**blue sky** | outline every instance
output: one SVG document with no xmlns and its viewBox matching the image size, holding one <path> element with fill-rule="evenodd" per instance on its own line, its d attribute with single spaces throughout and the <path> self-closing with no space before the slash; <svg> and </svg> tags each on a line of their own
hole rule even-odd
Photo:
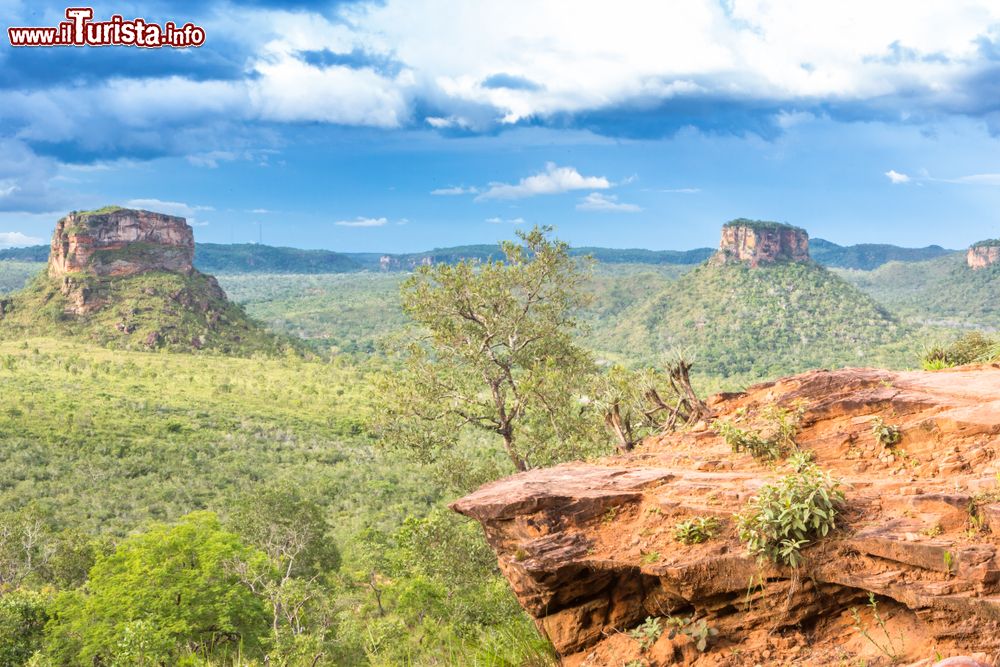
<svg viewBox="0 0 1000 667">
<path fill-rule="evenodd" d="M 1000 6 L 995 2 L 815 2 L 744 0 L 659 2 L 560 2 L 546 0 L 460 3 L 426 0 L 367 2 L 129 2 L 93 6 L 98 20 L 116 13 L 160 23 L 194 21 L 208 32 L 205 47 L 187 50 L 148 50 L 123 47 L 19 49 L 0 44 L 0 247 L 46 241 L 57 218 L 67 211 L 117 203 L 187 216 L 199 241 L 264 243 L 358 251 L 405 251 L 498 240 L 534 223 L 556 225 L 559 236 L 575 244 L 679 249 L 716 244 L 720 223 L 739 216 L 787 221 L 838 243 L 881 242 L 959 247 L 1000 234 Z M 66 5 L 0 0 L 0 14 L 8 25 L 56 25 Z"/>
</svg>

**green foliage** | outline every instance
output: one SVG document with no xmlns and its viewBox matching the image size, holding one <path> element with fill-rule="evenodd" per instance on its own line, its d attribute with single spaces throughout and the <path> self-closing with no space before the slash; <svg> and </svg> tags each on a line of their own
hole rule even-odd
<svg viewBox="0 0 1000 667">
<path fill-rule="evenodd" d="M 58 282 L 41 273 L 23 290 L 11 296 L 11 303 L 0 323 L 0 338 L 18 340 L 32 336 L 55 336 L 78 339 L 120 349 L 164 349 L 172 351 L 191 351 L 200 350 L 243 356 L 259 353 L 278 355 L 297 349 L 295 341 L 272 334 L 248 318 L 239 306 L 227 301 L 213 278 L 196 272 L 189 276 L 166 272 L 149 272 L 127 277 L 100 278 L 86 274 L 72 277 L 78 291 L 85 291 L 92 301 L 106 303 L 94 312 L 78 315 L 69 314 L 71 302 L 62 292 Z"/>
<path fill-rule="evenodd" d="M 675 525 L 674 534 L 675 539 L 686 545 L 691 545 L 705 542 L 716 535 L 721 526 L 719 519 L 713 516 L 706 516 L 704 517 L 693 517 L 680 522 Z"/>
<path fill-rule="evenodd" d="M 25 664 L 34 653 L 42 648 L 44 628 L 49 617 L 48 610 L 50 595 L 46 593 L 23 589 L 15 589 L 0 593 L 0 665 L 13 667 Z"/>
<path fill-rule="evenodd" d="M 979 362 L 986 362 L 996 357 L 998 353 L 998 340 L 980 332 L 972 332 L 963 335 L 945 346 L 937 345 L 925 351 L 920 362 L 924 370 L 934 370 Z"/>
<path fill-rule="evenodd" d="M 628 635 L 639 642 L 640 648 L 643 652 L 649 650 L 656 642 L 662 634 L 664 629 L 659 618 L 647 617 L 644 622 L 635 628 L 629 631 Z"/>
<path fill-rule="evenodd" d="M 59 594 L 52 607 L 52 619 L 47 626 L 48 650 L 61 663 L 95 663 L 122 662 L 134 664 L 176 663 L 183 647 L 206 658 L 255 649 L 266 637 L 268 618 L 261 601 L 230 572 L 231 563 L 264 556 L 244 545 L 235 534 L 224 531 L 214 513 L 194 512 L 173 525 L 154 525 L 147 531 L 124 540 L 110 556 L 100 557 L 90 572 L 87 588 Z"/>
<path fill-rule="evenodd" d="M 613 335 L 607 336 L 606 349 L 637 361 L 653 360 L 662 349 L 684 348 L 697 358 L 699 371 L 714 376 L 760 379 L 816 368 L 864 364 L 897 366 L 907 363 L 914 345 L 910 332 L 879 304 L 824 268 L 813 264 L 783 263 L 753 268 L 738 263 L 721 265 L 703 265 L 673 281 L 662 283 L 654 295 L 635 304 L 616 324 Z"/>
<path fill-rule="evenodd" d="M 231 273 L 306 274 L 339 273 L 361 270 L 361 264 L 343 254 L 325 250 L 308 250 L 296 248 L 276 247 L 258 244 L 230 244 L 196 243 L 194 263 L 198 269 L 207 273 Z"/>
<path fill-rule="evenodd" d="M 748 504 L 746 509 L 737 519 L 738 533 L 751 555 L 795 567 L 802 562 L 801 549 L 811 541 L 825 536 L 835 528 L 838 507 L 844 498 L 839 482 L 814 464 L 807 464 L 796 472 L 784 476 L 775 483 L 764 485 Z"/>
<path fill-rule="evenodd" d="M 465 262 L 422 267 L 402 286 L 403 309 L 422 330 L 421 340 L 404 347 L 400 367 L 383 375 L 376 384 L 382 400 L 371 425 L 383 442 L 407 448 L 426 459 L 451 446 L 459 432 L 467 428 L 491 434 L 499 440 L 514 467 L 519 470 L 581 455 L 580 450 L 566 449 L 576 434 L 587 430 L 587 420 L 581 416 L 579 391 L 593 367 L 590 356 L 573 341 L 572 334 L 577 324 L 574 312 L 587 300 L 581 290 L 583 276 L 577 263 L 569 257 L 566 244 L 547 239 L 543 228 L 520 235 L 524 245 L 507 242 L 502 245 L 505 261 Z"/>
<path fill-rule="evenodd" d="M 871 430 L 877 444 L 883 449 L 892 447 L 898 444 L 901 440 L 902 434 L 898 426 L 885 423 L 881 417 L 874 417 L 871 421 L 872 426 Z"/>
<path fill-rule="evenodd" d="M 724 228 L 739 227 L 762 231 L 793 231 L 804 232 L 804 229 L 785 223 L 781 223 L 772 221 L 754 220 L 743 218 L 738 218 L 726 222 L 723 226 Z"/>
<path fill-rule="evenodd" d="M 668 616 L 666 621 L 670 631 L 668 636 L 672 638 L 680 634 L 688 635 L 693 641 L 698 651 L 702 652 L 706 651 L 712 638 L 718 635 L 717 629 L 708 625 L 706 619 L 701 619 L 696 623 L 693 617 L 678 617 Z"/>
<path fill-rule="evenodd" d="M 888 244 L 860 244 L 849 246 L 843 246 L 820 239 L 812 238 L 809 242 L 810 255 L 813 260 L 825 266 L 870 271 L 890 262 L 918 262 L 938 258 L 955 252 L 936 245 L 927 246 L 922 248 L 906 248 Z"/>
<path fill-rule="evenodd" d="M 887 627 L 885 619 L 879 611 L 875 593 L 869 592 L 867 606 L 870 610 L 874 622 L 880 633 L 880 637 L 876 639 L 870 627 L 864 623 L 857 608 L 853 606 L 850 610 L 855 630 L 893 663 L 899 659 L 904 649 L 904 639 L 901 631 L 898 638 L 899 646 L 897 647 Z"/>
<path fill-rule="evenodd" d="M 27 285 L 29 281 L 43 270 L 45 266 L 44 264 L 27 261 L 0 261 L 0 295 L 22 289 Z"/>
<path fill-rule="evenodd" d="M 798 430 L 803 411 L 799 408 L 792 409 L 769 404 L 762 410 L 757 420 L 758 428 L 753 430 L 740 428 L 730 421 L 720 419 L 713 423 L 713 427 L 724 439 L 735 453 L 746 451 L 759 461 L 769 461 L 784 457 L 797 448 L 794 438 Z"/>
</svg>

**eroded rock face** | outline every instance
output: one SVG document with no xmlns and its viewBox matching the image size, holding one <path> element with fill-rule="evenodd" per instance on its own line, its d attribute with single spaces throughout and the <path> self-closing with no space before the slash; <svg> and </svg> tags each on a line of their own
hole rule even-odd
<svg viewBox="0 0 1000 667">
<path fill-rule="evenodd" d="M 118 209 L 104 213 L 72 213 L 58 221 L 52 239 L 48 270 L 51 277 L 56 278 L 78 273 L 100 276 L 127 276 L 154 270 L 168 271 L 188 275 L 193 269 L 194 243 L 192 230 L 184 218 L 141 210 Z"/>
<path fill-rule="evenodd" d="M 860 633 L 850 609 L 857 608 L 862 626 L 881 633 L 867 604 L 870 591 L 876 595 L 899 663 L 931 665 L 930 656 L 974 655 L 983 665 L 993 665 L 1000 651 L 1000 494 L 997 453 L 1000 442 L 1000 367 L 991 366 L 926 373 L 867 370 L 817 371 L 750 388 L 746 393 L 714 396 L 709 403 L 722 419 L 758 415 L 766 405 L 800 406 L 804 410 L 797 442 L 824 468 L 843 480 L 847 498 L 836 533 L 804 549 L 805 563 L 799 571 L 749 558 L 737 535 L 734 516 L 761 487 L 789 470 L 757 463 L 747 453 L 735 454 L 707 424 L 687 432 L 651 438 L 630 455 L 527 472 L 492 483 L 453 504 L 453 509 L 480 522 L 519 601 L 554 644 L 566 666 L 622 665 L 637 659 L 648 665 L 798 665 L 887 664 L 885 656 Z M 662 636 L 645 650 L 627 632 L 649 617 L 695 617 L 718 631 L 703 654 L 687 635 Z M 719 536 L 689 547 L 674 539 L 674 526 L 681 520 L 711 514 L 723 523 Z M 871 428 L 874 416 L 902 429 L 902 442 L 889 450 L 877 444 Z"/>
<path fill-rule="evenodd" d="M 91 313 L 101 308 L 107 300 L 98 296 L 93 278 L 126 277 L 150 271 L 164 271 L 186 275 L 193 274 L 194 241 L 192 230 L 184 218 L 146 211 L 118 208 L 113 210 L 91 213 L 72 213 L 58 221 L 52 238 L 48 268 L 49 276 L 58 281 L 60 290 L 69 300 L 69 313 L 76 315 Z"/>
<path fill-rule="evenodd" d="M 804 229 L 777 223 L 762 223 L 755 221 L 734 221 L 723 226 L 719 249 L 712 261 L 720 263 L 743 262 L 755 267 L 764 264 L 786 261 L 806 262 L 810 260 L 808 234 Z"/>
<path fill-rule="evenodd" d="M 985 268 L 994 264 L 1000 261 L 1000 244 L 995 245 L 975 245 L 969 248 L 967 252 L 967 265 L 974 270 Z"/>
</svg>

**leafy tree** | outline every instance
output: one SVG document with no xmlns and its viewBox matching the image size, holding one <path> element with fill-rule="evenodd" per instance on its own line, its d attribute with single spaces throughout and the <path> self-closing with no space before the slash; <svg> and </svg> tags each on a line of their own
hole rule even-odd
<svg viewBox="0 0 1000 667">
<path fill-rule="evenodd" d="M 510 460 L 518 471 L 559 458 L 567 452 L 559 450 L 581 429 L 580 401 L 574 392 L 593 368 L 590 356 L 574 343 L 572 336 L 577 326 L 576 311 L 588 301 L 581 288 L 587 272 L 569 254 L 566 244 L 546 237 L 549 227 L 518 234 L 524 245 L 505 241 L 501 246 L 505 259 L 481 262 L 473 260 L 421 267 L 402 287 L 403 309 L 427 334 L 405 348 L 402 368 L 383 376 L 378 386 L 383 398 L 373 425 L 384 440 L 406 446 L 427 457 L 454 440 L 466 426 L 498 435 Z"/>
<path fill-rule="evenodd" d="M 47 627 L 49 649 L 58 662 L 72 664 L 104 664 L 114 661 L 136 664 L 176 663 L 183 653 L 210 655 L 258 648 L 267 631 L 268 619 L 262 603 L 229 571 L 227 564 L 237 559 L 246 560 L 265 556 L 242 543 L 238 536 L 223 529 L 214 513 L 202 511 L 189 514 L 173 525 L 157 524 L 145 532 L 126 538 L 110 556 L 100 556 L 92 569 L 86 588 L 59 594 L 52 608 L 54 617 Z"/>
<path fill-rule="evenodd" d="M 339 568 L 340 555 L 331 536 L 323 508 L 303 496 L 300 490 L 285 482 L 245 494 L 238 502 L 229 520 L 230 526 L 252 545 L 264 553 L 265 559 L 256 554 L 251 558 L 236 561 L 231 565 L 244 584 L 257 595 L 267 601 L 271 611 L 271 628 L 276 640 L 284 639 L 283 633 L 294 637 L 304 634 L 311 627 L 327 630 L 330 624 L 324 617 L 323 601 L 325 592 L 319 581 L 320 577 Z"/>
<path fill-rule="evenodd" d="M 44 629 L 47 618 L 47 606 L 49 602 L 49 595 L 39 592 L 19 589 L 0 594 L 0 666 L 4 667 L 22 665 L 41 647 Z"/>
</svg>

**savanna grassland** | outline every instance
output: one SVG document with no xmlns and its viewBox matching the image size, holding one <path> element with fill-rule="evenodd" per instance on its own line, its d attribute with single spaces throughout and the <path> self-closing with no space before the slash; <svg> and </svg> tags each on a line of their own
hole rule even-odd
<svg viewBox="0 0 1000 667">
<path fill-rule="evenodd" d="M 447 503 L 484 482 L 513 472 L 518 459 L 505 454 L 500 431 L 458 429 L 435 448 L 409 447 L 373 425 L 398 386 L 384 381 L 407 362 L 420 371 L 419 350 L 398 358 L 417 330 L 401 306 L 400 290 L 411 274 L 354 270 L 348 273 L 230 273 L 217 276 L 230 298 L 274 333 L 306 341 L 239 358 L 215 353 L 123 350 L 53 331 L 47 336 L 7 337 L 0 346 L 0 665 L 164 664 L 281 665 L 553 665 L 553 654 L 514 600 L 478 528 L 446 509 Z M 1000 317 L 988 298 L 1000 276 L 992 269 L 965 275 L 950 255 L 920 262 L 890 263 L 872 271 L 838 270 L 838 276 L 812 265 L 776 266 L 761 274 L 742 267 L 709 267 L 690 264 L 601 264 L 572 287 L 584 297 L 565 300 L 574 307 L 572 336 L 547 328 L 548 354 L 561 354 L 567 368 L 534 368 L 532 391 L 558 388 L 573 363 L 620 380 L 644 365 L 658 366 L 677 347 L 694 359 L 693 380 L 699 390 L 727 388 L 811 367 L 874 363 L 914 368 L 929 337 L 951 340 L 966 325 L 989 326 Z M 575 410 L 540 414 L 524 433 L 538 434 L 553 424 L 552 440 L 571 433 L 545 462 L 613 451 L 614 444 L 599 418 L 562 430 L 562 419 L 584 414 Z M 0 293 L 20 289 L 44 266 L 36 262 L 4 261 L 0 263 Z M 441 342 L 456 332 L 411 285 L 411 313 L 423 313 L 427 327 L 441 326 Z M 455 375 L 454 383 L 476 401 L 475 375 Z M 601 397 L 603 381 L 574 389 Z M 212 591 L 178 606 L 194 590 Z M 134 616 L 135 600 L 142 600 L 145 618 Z"/>
</svg>

